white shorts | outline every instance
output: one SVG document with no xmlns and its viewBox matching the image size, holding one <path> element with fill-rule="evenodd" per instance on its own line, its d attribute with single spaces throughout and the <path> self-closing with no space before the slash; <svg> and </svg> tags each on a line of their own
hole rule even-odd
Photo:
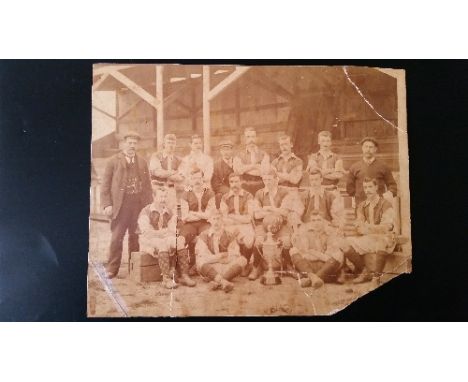
<svg viewBox="0 0 468 382">
<path fill-rule="evenodd" d="M 244 244 L 249 247 L 253 246 L 255 239 L 255 231 L 251 223 L 246 224 L 242 224 L 226 225 L 225 230 L 231 234 L 238 232 L 237 237 L 240 244 Z"/>
</svg>

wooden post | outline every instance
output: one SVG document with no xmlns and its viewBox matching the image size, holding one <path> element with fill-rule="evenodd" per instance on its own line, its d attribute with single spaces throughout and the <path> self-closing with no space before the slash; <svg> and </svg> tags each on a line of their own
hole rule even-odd
<svg viewBox="0 0 468 382">
<path fill-rule="evenodd" d="M 162 146 L 164 134 L 164 113 L 163 90 L 163 65 L 156 65 L 156 99 L 160 101 L 158 107 L 156 108 L 157 112 L 157 117 L 156 134 L 158 151 L 162 150 Z"/>
<path fill-rule="evenodd" d="M 192 130 L 195 134 L 197 131 L 197 119 L 196 100 L 196 90 L 192 80 L 190 79 L 191 83 L 192 81 L 191 92 L 191 110 L 192 126 Z"/>
<path fill-rule="evenodd" d="M 117 148 L 120 149 L 121 142 L 120 129 L 120 123 L 119 118 L 120 114 L 119 95 L 119 91 L 118 88 L 115 92 L 115 136 L 117 143 Z"/>
<path fill-rule="evenodd" d="M 204 65 L 203 68 L 203 130 L 204 148 L 204 152 L 209 155 L 211 150 L 210 127 L 210 103 L 209 99 L 210 87 L 210 70 L 209 66 Z"/>
<path fill-rule="evenodd" d="M 240 129 L 241 127 L 241 120 L 240 101 L 240 90 L 239 85 L 240 84 L 236 83 L 235 94 L 235 101 L 236 121 L 236 128 Z"/>
</svg>

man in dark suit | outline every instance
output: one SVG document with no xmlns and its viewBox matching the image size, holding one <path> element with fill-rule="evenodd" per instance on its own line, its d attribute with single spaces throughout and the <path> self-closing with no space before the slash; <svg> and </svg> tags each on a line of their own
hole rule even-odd
<svg viewBox="0 0 468 382">
<path fill-rule="evenodd" d="M 138 234 L 136 234 L 138 217 L 141 209 L 152 201 L 150 178 L 147 163 L 141 156 L 137 155 L 136 151 L 140 138 L 138 133 L 131 131 L 124 135 L 122 151 L 109 159 L 104 173 L 101 190 L 101 200 L 104 212 L 110 219 L 111 241 L 108 260 L 106 268 L 107 272 L 107 277 L 112 278 L 118 274 L 122 256 L 122 248 L 124 235 L 128 230 L 128 254 L 139 250 Z"/>
<path fill-rule="evenodd" d="M 214 169 L 211 181 L 212 188 L 215 194 L 223 194 L 228 192 L 230 188 L 229 183 L 229 175 L 234 172 L 233 167 L 233 143 L 229 140 L 224 140 L 220 142 L 219 146 L 221 157 L 216 161 L 214 165 Z"/>
</svg>

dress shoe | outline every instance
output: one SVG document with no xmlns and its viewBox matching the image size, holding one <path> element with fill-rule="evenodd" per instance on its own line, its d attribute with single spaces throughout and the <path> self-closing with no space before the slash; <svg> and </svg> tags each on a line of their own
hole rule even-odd
<svg viewBox="0 0 468 382">
<path fill-rule="evenodd" d="M 372 280 L 372 275 L 365 270 L 353 280 L 353 284 L 357 284 L 364 283 L 368 282 Z"/>
<path fill-rule="evenodd" d="M 175 289 L 179 286 L 178 285 L 172 278 L 165 276 L 163 276 L 162 284 L 164 288 L 169 289 Z"/>
<path fill-rule="evenodd" d="M 234 287 L 234 285 L 233 283 L 228 281 L 224 279 L 222 280 L 221 281 L 221 286 L 222 290 L 226 293 L 228 293 L 232 291 Z"/>
<path fill-rule="evenodd" d="M 220 288 L 221 286 L 221 284 L 215 281 L 211 281 L 210 280 L 209 285 L 210 290 L 214 291 Z"/>
<path fill-rule="evenodd" d="M 115 272 L 106 271 L 106 278 L 111 279 L 115 278 L 117 275 L 117 273 Z"/>
<path fill-rule="evenodd" d="M 298 280 L 300 287 L 304 288 L 309 287 L 312 285 L 312 282 L 310 278 L 309 277 L 305 277 L 303 278 L 299 278 Z"/>
<path fill-rule="evenodd" d="M 242 278 L 243 277 L 246 277 L 250 274 L 251 270 L 251 265 L 249 264 L 247 264 L 243 269 L 241 273 Z"/>
<path fill-rule="evenodd" d="M 192 266 L 189 270 L 188 275 L 192 277 L 198 275 L 198 271 L 197 270 L 196 265 Z"/>
<path fill-rule="evenodd" d="M 254 267 L 248 276 L 249 280 L 253 281 L 257 279 L 257 278 L 261 276 L 262 272 L 262 271 L 261 267 L 257 266 L 258 267 Z"/>
<path fill-rule="evenodd" d="M 336 283 L 339 284 L 344 284 L 348 281 L 348 277 L 344 270 L 342 269 L 341 268 L 339 275 L 336 280 Z"/>
<path fill-rule="evenodd" d="M 190 287 L 194 287 L 196 284 L 197 283 L 186 274 L 182 274 L 179 278 L 179 283 L 181 283 L 183 285 Z"/>
<path fill-rule="evenodd" d="M 318 276 L 312 273 L 309 273 L 309 279 L 310 277 L 312 287 L 315 289 L 321 288 L 324 284 L 324 281 Z"/>
</svg>

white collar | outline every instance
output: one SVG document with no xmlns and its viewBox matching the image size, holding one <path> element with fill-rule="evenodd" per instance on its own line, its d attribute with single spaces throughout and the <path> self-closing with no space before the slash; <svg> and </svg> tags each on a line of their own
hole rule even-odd
<svg viewBox="0 0 468 382">
<path fill-rule="evenodd" d="M 236 196 L 236 193 L 235 195 L 233 191 L 233 190 L 230 189 L 230 190 L 227 196 L 229 199 L 232 196 Z M 239 196 L 243 196 L 244 194 L 244 189 L 241 189 L 239 193 L 237 195 Z"/>
<path fill-rule="evenodd" d="M 288 160 L 291 158 L 296 158 L 296 155 L 292 152 L 291 151 L 287 157 L 285 155 L 281 154 L 280 153 L 280 157 L 281 157 L 287 161 Z"/>
<path fill-rule="evenodd" d="M 265 186 L 265 195 L 268 194 L 269 194 L 273 197 L 277 195 L 279 189 L 277 186 L 276 189 L 275 188 L 274 192 L 270 193 L 270 192 Z"/>
<path fill-rule="evenodd" d="M 169 209 L 165 205 L 162 209 L 160 205 L 155 204 L 155 202 L 153 202 L 150 206 L 150 212 L 159 212 L 161 214 L 165 214 L 165 213 L 169 214 Z"/>
<path fill-rule="evenodd" d="M 375 207 L 378 203 L 380 200 L 380 196 L 378 195 L 377 194 L 374 200 L 367 200 L 367 198 L 364 204 L 365 207 L 370 206 Z"/>
<path fill-rule="evenodd" d="M 368 164 L 368 165 L 373 163 L 376 159 L 375 156 L 373 157 L 369 160 L 363 157 L 363 159 L 364 163 Z"/>
<path fill-rule="evenodd" d="M 333 156 L 333 152 L 331 150 L 327 151 L 322 151 L 324 150 L 320 149 L 317 154 L 321 155 L 322 157 L 326 159 L 331 157 Z"/>
<path fill-rule="evenodd" d="M 164 151 L 162 151 L 162 157 L 165 158 L 169 158 L 167 157 L 173 158 L 174 156 L 174 154 L 169 154 Z"/>
<path fill-rule="evenodd" d="M 216 232 L 214 231 L 212 227 L 211 226 L 208 230 L 208 232 L 207 232 L 210 237 L 214 236 Z M 218 237 L 221 237 L 224 232 L 225 232 L 224 229 L 219 233 Z"/>
<path fill-rule="evenodd" d="M 259 150 L 257 145 L 255 145 L 253 150 L 251 151 L 250 151 L 248 146 L 246 146 L 246 151 L 249 155 L 251 152 L 258 153 Z"/>
</svg>

